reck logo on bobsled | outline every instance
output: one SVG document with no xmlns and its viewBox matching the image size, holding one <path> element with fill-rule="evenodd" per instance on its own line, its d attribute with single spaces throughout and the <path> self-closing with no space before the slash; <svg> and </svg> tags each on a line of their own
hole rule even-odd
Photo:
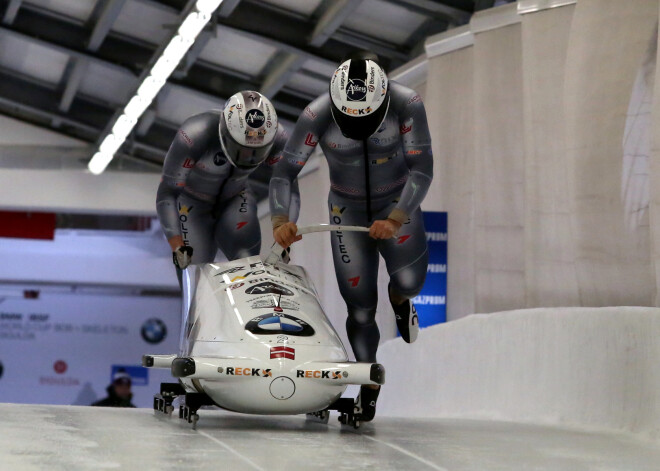
<svg viewBox="0 0 660 471">
<path fill-rule="evenodd" d="M 297 378 L 305 378 L 328 379 L 332 379 L 334 380 L 343 378 L 341 371 L 313 370 L 297 370 Z"/>
<path fill-rule="evenodd" d="M 268 377 L 272 377 L 272 373 L 271 369 L 248 368 L 232 367 L 227 367 L 225 371 L 225 375 L 238 376 L 245 376 Z"/>
<path fill-rule="evenodd" d="M 280 294 L 284 296 L 293 296 L 294 294 L 292 291 L 278 284 L 270 282 L 264 282 L 250 287 L 244 291 L 248 294 Z"/>
<path fill-rule="evenodd" d="M 315 332 L 312 326 L 300 319 L 290 315 L 281 313 L 274 313 L 259 316 L 252 319 L 246 324 L 245 329 L 253 334 L 262 335 L 269 335 L 284 334 L 294 336 L 313 336 Z"/>
</svg>

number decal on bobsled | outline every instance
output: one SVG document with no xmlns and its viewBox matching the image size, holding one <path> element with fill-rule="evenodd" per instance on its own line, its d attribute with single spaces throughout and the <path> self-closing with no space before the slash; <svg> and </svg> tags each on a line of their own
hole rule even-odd
<svg viewBox="0 0 660 471">
<path fill-rule="evenodd" d="M 250 287 L 245 290 L 246 294 L 280 294 L 284 296 L 293 296 L 294 294 L 292 291 L 278 284 L 270 282 L 265 282 Z"/>
<path fill-rule="evenodd" d="M 315 332 L 312 326 L 300 319 L 287 314 L 278 313 L 276 314 L 268 314 L 259 316 L 252 319 L 246 324 L 245 329 L 253 334 L 262 335 L 280 335 L 285 334 L 288 336 L 300 336 L 304 337 L 313 336 Z"/>
</svg>

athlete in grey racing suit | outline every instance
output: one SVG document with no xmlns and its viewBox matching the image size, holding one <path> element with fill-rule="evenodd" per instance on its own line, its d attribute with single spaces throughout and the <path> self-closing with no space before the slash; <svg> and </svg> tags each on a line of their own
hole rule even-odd
<svg viewBox="0 0 660 471">
<path fill-rule="evenodd" d="M 332 117 L 330 96 L 325 94 L 311 102 L 300 117 L 284 150 L 284 158 L 276 165 L 270 186 L 270 206 L 276 237 L 278 228 L 288 222 L 293 182 L 317 144 L 321 145 L 329 166 L 331 188 L 328 199 L 330 222 L 336 224 L 371 226 L 371 238 L 365 233 L 332 233 L 332 247 L 336 274 L 339 288 L 348 308 L 347 333 L 357 361 L 375 362 L 380 334 L 375 321 L 379 254 L 383 255 L 390 278 L 390 298 L 408 300 L 419 294 L 425 279 L 428 260 L 427 246 L 420 205 L 431 183 L 433 163 L 430 138 L 425 110 L 419 95 L 408 87 L 389 81 L 390 104 L 384 119 L 377 131 L 364 141 L 350 139 L 344 136 Z"/>
<path fill-rule="evenodd" d="M 254 193 L 249 186 L 248 178 L 255 168 L 242 168 L 232 165 L 223 153 L 218 133 L 221 111 L 214 110 L 191 117 L 183 123 L 171 145 L 164 162 L 162 179 L 157 192 L 157 213 L 164 232 L 174 251 L 180 245 L 194 247 L 191 263 L 202 263 L 214 261 L 218 247 L 229 260 L 260 254 L 261 236 Z M 288 135 L 280 125 L 268 158 L 261 165 L 260 174 L 268 173 L 280 158 Z M 296 184 L 293 191 L 294 201 L 290 209 L 292 219 L 297 219 L 299 198 Z"/>
</svg>

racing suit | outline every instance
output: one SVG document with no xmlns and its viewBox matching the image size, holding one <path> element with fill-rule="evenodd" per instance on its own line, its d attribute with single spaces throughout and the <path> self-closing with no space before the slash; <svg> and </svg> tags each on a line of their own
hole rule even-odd
<svg viewBox="0 0 660 471">
<path fill-rule="evenodd" d="M 222 152 L 219 136 L 219 123 L 221 112 L 214 110 L 193 116 L 183 123 L 169 149 L 164 162 L 162 179 L 157 192 L 157 211 L 160 222 L 167 239 L 181 235 L 185 244 L 194 248 L 191 263 L 213 262 L 219 248 L 229 260 L 260 254 L 261 235 L 257 213 L 256 200 L 247 179 L 255 168 L 235 168 Z M 287 136 L 284 130 L 280 128 L 268 158 L 262 165 L 261 173 L 272 171 L 273 164 L 280 159 Z M 297 219 L 298 209 L 294 199 L 290 216 Z"/>
<path fill-rule="evenodd" d="M 390 105 L 384 120 L 377 132 L 364 141 L 345 138 L 332 118 L 329 94 L 325 94 L 312 101 L 300 117 L 284 150 L 283 158 L 275 167 L 270 186 L 270 206 L 274 228 L 288 221 L 292 183 L 316 146 L 320 144 L 328 162 L 331 187 L 328 199 L 330 222 L 336 224 L 370 226 L 373 221 L 390 218 L 403 224 L 396 237 L 388 240 L 374 240 L 365 233 L 351 232 L 347 233 L 333 232 L 331 238 L 334 263 L 339 289 L 348 309 L 347 334 L 357 361 L 375 362 L 380 335 L 375 319 L 377 303 L 377 286 L 379 254 L 384 258 L 392 290 L 409 300 L 419 293 L 425 280 L 428 262 L 428 250 L 420 205 L 432 181 L 433 158 L 425 109 L 419 95 L 403 85 L 390 81 Z"/>
</svg>

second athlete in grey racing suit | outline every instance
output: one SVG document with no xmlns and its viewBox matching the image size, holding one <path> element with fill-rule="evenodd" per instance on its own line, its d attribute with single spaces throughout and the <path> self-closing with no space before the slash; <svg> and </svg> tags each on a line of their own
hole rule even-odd
<svg viewBox="0 0 660 471">
<path fill-rule="evenodd" d="M 157 195 L 157 211 L 164 233 L 169 241 L 181 239 L 181 244 L 194 248 L 190 263 L 202 263 L 214 261 L 218 247 L 229 260 L 260 254 L 261 236 L 254 193 L 250 187 L 248 177 L 257 167 L 243 167 L 231 164 L 222 147 L 219 136 L 219 128 L 222 111 L 216 110 L 196 115 L 186 120 L 179 130 L 165 158 L 162 178 Z M 262 176 L 272 171 L 273 164 L 280 159 L 288 135 L 280 125 L 266 160 L 262 163 L 259 171 Z M 298 207 L 295 195 L 290 217 L 297 218 Z M 177 244 L 170 242 L 174 251 Z"/>
<path fill-rule="evenodd" d="M 312 101 L 300 117 L 284 150 L 284 157 L 275 167 L 270 188 L 271 214 L 275 231 L 288 221 L 293 182 L 317 144 L 321 146 L 329 166 L 331 188 L 328 198 L 328 207 L 331 224 L 374 226 L 377 221 L 388 221 L 401 227 L 395 237 L 375 239 L 364 233 L 332 233 L 332 246 L 335 270 L 340 291 L 348 307 L 347 334 L 357 361 L 375 362 L 380 334 L 376 324 L 377 288 L 379 253 L 383 256 L 390 278 L 390 295 L 409 300 L 418 294 L 423 285 L 427 270 L 428 252 L 420 205 L 426 194 L 432 179 L 433 159 L 425 109 L 419 95 L 411 89 L 394 82 L 389 82 L 389 107 L 375 132 L 361 140 L 348 138 L 333 118 L 331 96 L 327 93 Z M 356 92 L 347 99 L 361 99 L 367 92 Z M 343 111 L 356 112 L 349 101 Z"/>
</svg>

